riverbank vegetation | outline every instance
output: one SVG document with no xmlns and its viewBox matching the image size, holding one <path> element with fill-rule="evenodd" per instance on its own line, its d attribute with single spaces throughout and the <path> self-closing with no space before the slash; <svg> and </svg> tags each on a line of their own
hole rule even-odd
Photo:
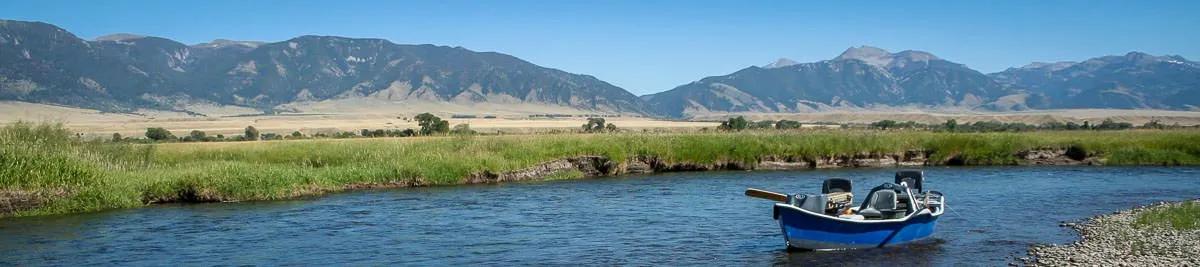
<svg viewBox="0 0 1200 267">
<path fill-rule="evenodd" d="M 764 160 L 782 158 L 808 160 L 840 156 L 905 154 L 916 150 L 928 155 L 927 164 L 1000 165 L 1022 164 L 1022 152 L 1038 149 L 1063 150 L 1083 158 L 1096 158 L 1109 165 L 1200 165 L 1200 130 L 1061 131 L 965 133 L 848 129 L 804 129 L 757 131 L 718 131 L 699 133 L 625 133 L 498 136 L 457 135 L 434 137 L 185 143 L 141 144 L 82 139 L 60 125 L 17 123 L 0 129 L 0 188 L 0 217 L 84 212 L 166 202 L 271 200 L 298 197 L 351 188 L 459 184 L 472 174 L 499 173 L 523 169 L 549 161 L 582 156 L 600 156 L 618 165 L 635 158 L 652 158 L 665 163 L 715 164 L 734 163 L 752 168 Z M 583 177 L 577 173 L 566 173 L 555 179 Z M 434 127 L 444 131 L 444 124 L 433 123 Z"/>
<path fill-rule="evenodd" d="M 1168 226 L 1177 230 L 1187 230 L 1200 229 L 1200 202 L 1192 201 L 1181 203 L 1177 205 L 1171 205 L 1155 209 L 1149 210 L 1138 215 L 1136 220 L 1136 224 L 1144 227 L 1149 226 Z"/>
</svg>

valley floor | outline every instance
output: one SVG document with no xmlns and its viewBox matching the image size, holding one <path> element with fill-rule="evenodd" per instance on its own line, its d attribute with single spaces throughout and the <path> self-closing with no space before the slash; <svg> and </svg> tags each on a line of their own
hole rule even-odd
<svg viewBox="0 0 1200 267">
<path fill-rule="evenodd" d="M 166 128 L 181 137 L 193 130 L 203 131 L 211 135 L 222 134 L 227 135 L 242 134 L 246 126 L 253 126 L 265 133 L 289 134 L 296 130 L 310 136 L 319 133 L 331 134 L 341 131 L 358 131 L 362 129 L 415 129 L 419 127 L 413 117 L 423 112 L 430 111 L 449 121 L 450 125 L 469 124 L 472 129 L 484 133 L 518 134 L 574 130 L 586 123 L 589 112 L 536 105 L 510 106 L 505 109 L 488 106 L 464 106 L 452 104 L 406 103 L 402 107 L 370 109 L 380 104 L 369 102 L 356 103 L 364 106 L 353 109 L 346 107 L 352 105 L 344 103 L 331 107 L 319 106 L 307 112 L 276 115 L 261 115 L 258 111 L 237 107 L 221 106 L 189 107 L 210 115 L 201 116 L 178 112 L 151 110 L 139 110 L 132 113 L 107 113 L 94 110 L 14 101 L 0 101 L 0 124 L 22 121 L 62 123 L 72 130 L 89 136 L 106 137 L 116 133 L 132 137 L 143 136 L 147 128 L 156 127 Z M 697 121 L 673 121 L 636 117 L 628 115 L 617 116 L 608 114 L 606 120 L 624 129 L 636 130 L 653 128 L 667 131 L 707 128 L 714 128 L 720 123 Z M 569 114 L 579 117 L 559 118 L 530 117 L 530 115 Z M 453 118 L 454 115 L 472 115 L 477 118 Z M 483 118 L 491 114 L 497 118 Z"/>
<path fill-rule="evenodd" d="M 36 121 L 61 122 L 74 131 L 90 136 L 107 137 L 116 132 L 128 137 L 142 136 L 149 127 L 163 127 L 182 137 L 192 130 L 200 130 L 212 135 L 221 134 L 228 135 L 241 134 L 246 126 L 254 126 L 264 133 L 288 134 L 296 130 L 308 135 L 367 129 L 398 129 L 419 128 L 412 117 L 426 111 L 443 111 L 434 113 L 450 121 L 450 125 L 467 124 L 474 130 L 487 133 L 524 134 L 575 130 L 586 122 L 586 112 L 561 108 L 534 105 L 514 106 L 509 105 L 471 106 L 421 103 L 387 104 L 362 100 L 358 102 L 334 101 L 313 103 L 303 108 L 306 112 L 280 115 L 257 115 L 258 111 L 241 107 L 192 105 L 189 109 L 208 115 L 200 116 L 177 112 L 142 110 L 131 113 L 107 113 L 94 110 L 12 101 L 0 101 L 0 124 L 22 121 Z M 670 132 L 690 132 L 704 128 L 715 129 L 726 117 L 742 115 L 752 120 L 770 120 L 788 119 L 807 123 L 810 127 L 816 123 L 839 124 L 843 123 L 862 124 L 883 120 L 912 121 L 929 124 L 940 124 L 952 118 L 963 124 L 978 121 L 1022 122 L 1036 125 L 1046 122 L 1077 122 L 1089 121 L 1096 123 L 1108 118 L 1138 125 L 1157 119 L 1161 124 L 1200 125 L 1200 112 L 1186 111 L 1089 109 L 1010 112 L 925 111 L 899 110 L 855 110 L 806 113 L 726 113 L 699 114 L 690 120 L 665 120 L 628 116 L 605 118 L 620 128 L 638 131 L 645 129 Z M 573 114 L 580 117 L 562 118 L 529 118 L 537 114 Z M 479 118 L 451 118 L 455 115 L 473 115 Z M 497 118 L 482 118 L 492 114 Z"/>
</svg>

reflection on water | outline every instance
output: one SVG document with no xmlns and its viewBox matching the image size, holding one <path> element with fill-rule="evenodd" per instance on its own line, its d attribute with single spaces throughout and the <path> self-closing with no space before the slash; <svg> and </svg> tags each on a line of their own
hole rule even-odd
<svg viewBox="0 0 1200 267">
<path fill-rule="evenodd" d="M 950 210 L 940 218 L 937 231 L 932 239 L 904 246 L 859 250 L 818 252 L 788 252 L 776 224 L 771 218 L 771 202 L 741 196 L 746 187 L 795 192 L 817 192 L 822 179 L 836 176 L 852 179 L 860 195 L 873 186 L 889 180 L 894 170 L 876 169 L 781 172 L 733 172 L 681 173 L 572 181 L 354 192 L 294 201 L 155 206 L 90 214 L 0 220 L 0 265 L 79 265 L 83 264 L 194 265 L 268 263 L 274 264 L 437 265 L 478 264 L 699 265 L 888 265 L 940 265 L 969 264 L 1000 265 L 1022 255 L 1028 245 L 1035 243 L 1068 243 L 1076 234 L 1057 224 L 1160 200 L 1178 200 L 1200 196 L 1200 168 L 1024 167 L 1020 168 L 928 168 L 926 187 L 946 193 Z"/>
</svg>

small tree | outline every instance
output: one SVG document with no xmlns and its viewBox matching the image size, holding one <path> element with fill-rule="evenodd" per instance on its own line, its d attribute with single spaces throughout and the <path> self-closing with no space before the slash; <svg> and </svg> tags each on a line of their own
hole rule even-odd
<svg viewBox="0 0 1200 267">
<path fill-rule="evenodd" d="M 149 139 L 156 141 L 173 140 L 177 138 L 169 131 L 164 128 L 158 127 L 153 128 L 147 128 L 145 136 Z"/>
<path fill-rule="evenodd" d="M 739 116 L 735 118 L 731 118 L 724 122 L 719 126 L 720 129 L 730 131 L 730 130 L 735 131 L 740 131 L 748 128 L 749 123 L 743 116 Z"/>
<path fill-rule="evenodd" d="M 605 131 L 610 132 L 616 132 L 618 131 L 618 127 L 615 124 L 611 123 L 607 123 L 605 127 Z"/>
<path fill-rule="evenodd" d="M 206 133 L 202 131 L 196 130 L 194 130 L 189 133 L 189 138 L 193 141 L 205 141 L 207 138 Z"/>
<path fill-rule="evenodd" d="M 954 119 L 950 119 L 946 121 L 944 125 L 947 131 L 951 131 L 952 132 L 956 130 L 958 125 L 957 121 Z"/>
<path fill-rule="evenodd" d="M 120 142 L 123 140 L 122 136 L 118 133 L 113 133 L 111 142 Z"/>
<path fill-rule="evenodd" d="M 884 130 L 886 130 L 890 128 L 894 128 L 897 126 L 897 122 L 892 120 L 883 120 L 871 124 L 872 127 L 878 128 Z"/>
<path fill-rule="evenodd" d="M 292 138 L 302 138 L 303 136 L 303 134 L 302 133 L 298 131 L 294 131 L 291 135 Z"/>
<path fill-rule="evenodd" d="M 434 134 L 445 133 L 449 131 L 449 125 L 448 121 L 443 120 L 435 115 L 428 113 L 423 113 L 414 117 L 418 123 L 422 127 L 420 131 L 422 135 L 429 135 Z"/>
<path fill-rule="evenodd" d="M 258 140 L 260 136 L 259 132 L 256 128 L 252 126 L 249 126 L 245 128 L 244 134 L 244 138 L 251 141 Z"/>
</svg>

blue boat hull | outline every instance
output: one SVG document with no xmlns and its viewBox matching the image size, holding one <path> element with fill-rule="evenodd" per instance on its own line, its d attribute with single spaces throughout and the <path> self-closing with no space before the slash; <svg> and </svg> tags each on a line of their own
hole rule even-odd
<svg viewBox="0 0 1200 267">
<path fill-rule="evenodd" d="M 778 221 L 788 246 L 801 249 L 820 250 L 846 249 L 879 247 L 906 243 L 929 237 L 934 231 L 937 219 L 941 214 L 940 210 L 933 212 L 923 210 L 901 219 L 879 220 L 854 220 L 838 218 L 815 213 L 785 204 L 775 204 L 775 217 Z"/>
</svg>

